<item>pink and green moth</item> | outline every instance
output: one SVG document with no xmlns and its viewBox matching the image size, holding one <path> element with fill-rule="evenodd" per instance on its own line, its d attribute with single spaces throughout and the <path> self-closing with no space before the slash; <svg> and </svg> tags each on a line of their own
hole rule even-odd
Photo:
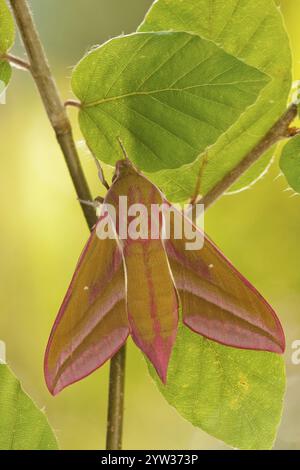
<svg viewBox="0 0 300 470">
<path fill-rule="evenodd" d="M 164 239 L 160 235 L 154 239 L 118 239 L 118 225 L 115 239 L 108 238 L 100 239 L 97 235 L 97 227 L 108 213 L 102 213 L 80 257 L 74 274 L 51 332 L 46 351 L 44 365 L 46 382 L 50 392 L 55 395 L 67 386 L 87 376 L 106 362 L 120 349 L 130 334 L 136 344 L 152 363 L 163 383 L 167 382 L 168 365 L 176 337 L 180 307 L 183 324 L 194 332 L 224 345 L 238 348 L 283 353 L 285 348 L 284 333 L 275 312 L 259 293 L 233 266 L 212 242 L 206 236 L 203 248 L 197 251 L 185 250 L 187 239 Z M 135 168 L 129 160 L 117 161 L 113 182 L 105 197 L 104 204 L 112 204 L 118 214 L 119 196 L 127 196 L 131 204 L 138 203 L 150 208 L 151 204 L 161 204 L 166 201 L 161 191 Z M 178 210 L 177 217 L 185 217 Z"/>
</svg>

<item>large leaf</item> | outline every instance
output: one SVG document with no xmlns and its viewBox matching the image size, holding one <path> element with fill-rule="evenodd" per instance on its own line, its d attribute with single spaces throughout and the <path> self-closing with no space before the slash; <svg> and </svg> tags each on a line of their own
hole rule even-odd
<svg viewBox="0 0 300 470">
<path fill-rule="evenodd" d="M 213 41 L 230 53 L 271 76 L 272 80 L 261 94 L 258 101 L 242 115 L 235 125 L 225 132 L 214 146 L 210 148 L 206 159 L 208 162 L 202 172 L 200 190 L 202 194 L 206 194 L 228 171 L 232 169 L 269 129 L 286 107 L 286 103 L 291 84 L 291 56 L 288 39 L 279 10 L 272 0 L 157 0 L 139 29 L 143 31 L 171 30 L 176 31 L 191 31 Z M 186 166 L 178 170 L 163 172 L 155 176 L 155 182 L 161 186 L 171 200 L 184 200 L 191 195 L 191 190 L 195 185 L 202 161 L 200 157 L 194 164 Z M 259 176 L 262 170 L 262 163 L 260 162 L 251 168 L 233 189 L 238 189 L 248 184 Z M 268 164 L 271 154 L 269 152 L 269 158 L 265 156 L 264 167 Z"/>
<path fill-rule="evenodd" d="M 286 178 L 291 188 L 298 193 L 300 193 L 300 135 L 293 138 L 284 146 L 280 160 L 280 167 Z"/>
<path fill-rule="evenodd" d="M 3 84 L 7 85 L 11 75 L 11 68 L 9 64 L 5 61 L 1 60 L 1 55 L 3 55 L 9 50 L 12 45 L 14 41 L 14 34 L 15 36 L 13 19 L 5 1 L 6 0 L 0 0 L 0 96 L 4 89 L 4 85 Z"/>
<path fill-rule="evenodd" d="M 139 33 L 114 39 L 87 55 L 75 69 L 72 79 L 73 90 L 82 103 L 79 117 L 81 129 L 89 146 L 97 157 L 107 163 L 114 164 L 121 156 L 121 151 L 116 137 L 121 138 L 131 158 L 140 169 L 150 172 L 180 167 L 184 164 L 192 162 L 209 146 L 233 124 L 247 107 L 255 102 L 262 88 L 268 83 L 269 79 L 265 74 L 233 57 L 211 42 L 193 34 L 183 33 Z"/>
<path fill-rule="evenodd" d="M 40 450 L 57 449 L 57 444 L 56 439 L 44 413 L 38 409 L 31 399 L 22 389 L 20 383 L 16 377 L 12 374 L 7 365 L 0 365 L 0 450 Z"/>
<path fill-rule="evenodd" d="M 161 392 L 170 404 L 178 410 L 180 414 L 194 425 L 201 428 L 210 434 L 224 441 L 231 446 L 242 449 L 268 449 L 272 447 L 281 415 L 285 385 L 284 362 L 282 356 L 271 353 L 234 349 L 203 338 L 182 326 L 179 330 L 168 371 L 167 385 L 163 387 L 153 368 L 149 365 L 151 374 Z"/>
<path fill-rule="evenodd" d="M 13 44 L 15 35 L 13 18 L 7 5 L 5 0 L 0 0 L 0 54 L 5 53 Z"/>
</svg>

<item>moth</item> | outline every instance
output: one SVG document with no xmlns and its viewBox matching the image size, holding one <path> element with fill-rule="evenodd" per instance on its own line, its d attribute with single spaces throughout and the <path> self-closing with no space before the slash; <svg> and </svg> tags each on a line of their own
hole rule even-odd
<svg viewBox="0 0 300 470">
<path fill-rule="evenodd" d="M 52 329 L 45 354 L 44 368 L 46 381 L 49 390 L 54 396 L 67 386 L 87 376 L 106 362 L 122 347 L 129 335 L 154 366 L 162 382 L 166 384 L 168 365 L 176 337 L 180 311 L 183 324 L 194 332 L 224 345 L 237 348 L 267 351 L 282 354 L 285 348 L 285 338 L 280 322 L 272 308 L 249 282 L 240 274 L 207 236 L 201 250 L 187 250 L 185 234 L 180 238 L 173 237 L 171 229 L 169 238 L 163 237 L 164 211 L 160 215 L 155 237 L 120 237 L 120 221 L 125 214 L 120 214 L 120 197 L 126 197 L 130 204 L 141 204 L 150 210 L 153 205 L 169 204 L 159 189 L 136 169 L 128 159 L 117 161 L 112 184 L 107 193 L 101 214 L 78 261 L 74 274 Z M 115 236 L 110 238 L 104 234 L 105 226 L 104 221 L 110 218 L 105 206 L 114 207 L 118 221 L 110 224 Z M 171 222 L 172 227 L 177 221 L 189 224 L 193 230 L 200 230 L 178 210 L 174 210 L 175 215 Z M 145 223 L 150 226 L 150 217 Z"/>
</svg>

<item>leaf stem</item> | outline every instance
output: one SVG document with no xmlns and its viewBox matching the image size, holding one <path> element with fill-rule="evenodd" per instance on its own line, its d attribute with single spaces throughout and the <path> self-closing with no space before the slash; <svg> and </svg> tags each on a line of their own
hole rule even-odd
<svg viewBox="0 0 300 470">
<path fill-rule="evenodd" d="M 254 148 L 230 171 L 198 202 L 204 205 L 206 209 L 220 198 L 240 177 L 243 174 L 268 150 L 274 145 L 284 138 L 291 138 L 294 134 L 288 127 L 297 115 L 297 104 L 292 104 Z"/>
<path fill-rule="evenodd" d="M 34 79 L 50 121 L 61 149 L 77 194 L 78 199 L 85 201 L 92 199 L 90 191 L 81 166 L 72 133 L 71 125 L 67 115 L 65 107 L 59 95 L 55 81 L 53 77 L 41 42 L 33 20 L 33 18 L 26 0 L 10 0 L 11 5 L 30 63 L 30 70 Z M 108 414 L 110 422 L 108 426 L 108 443 L 112 449 L 116 447 L 120 448 L 122 431 L 123 413 L 124 380 L 125 374 L 125 346 L 116 356 L 111 359 L 110 372 L 109 403 Z M 96 215 L 93 207 L 81 203 L 82 210 L 88 225 L 91 230 L 96 221 Z"/>
<path fill-rule="evenodd" d="M 81 102 L 73 99 L 69 99 L 65 101 L 64 104 L 65 107 L 71 106 L 79 108 L 81 107 Z"/>
<path fill-rule="evenodd" d="M 22 59 L 11 54 L 7 54 L 9 53 L 2 55 L 1 59 L 6 61 L 17 68 L 27 71 L 30 71 L 30 64 L 26 61 Z"/>
</svg>

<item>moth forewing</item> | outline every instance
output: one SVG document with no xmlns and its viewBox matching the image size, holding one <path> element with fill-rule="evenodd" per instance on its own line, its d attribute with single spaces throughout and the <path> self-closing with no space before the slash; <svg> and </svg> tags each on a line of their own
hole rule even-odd
<svg viewBox="0 0 300 470">
<path fill-rule="evenodd" d="M 46 382 L 50 392 L 54 395 L 70 384 L 88 375 L 113 356 L 124 343 L 129 333 L 129 327 L 126 313 L 124 273 L 121 253 L 115 240 L 107 238 L 101 240 L 97 236 L 97 225 L 91 234 L 78 262 L 70 285 L 52 329 L 46 351 L 44 365 Z"/>
</svg>

